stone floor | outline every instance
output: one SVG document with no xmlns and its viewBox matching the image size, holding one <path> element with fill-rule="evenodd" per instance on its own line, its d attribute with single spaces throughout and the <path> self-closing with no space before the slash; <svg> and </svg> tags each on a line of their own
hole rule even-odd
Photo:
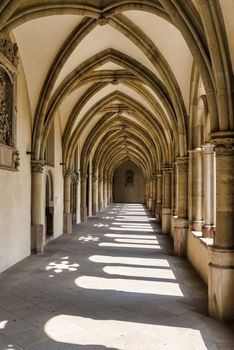
<svg viewBox="0 0 234 350">
<path fill-rule="evenodd" d="M 171 254 L 171 243 L 168 237 L 162 236 L 154 220 L 141 205 L 119 204 L 102 211 L 97 217 L 89 219 L 87 224 L 77 225 L 74 234 L 63 236 L 48 244 L 43 255 L 30 257 L 3 273 L 0 278 L 0 350 L 16 350 L 20 349 L 35 350 L 70 350 L 74 349 L 91 350 L 168 350 L 199 350 L 234 349 L 234 329 L 232 324 L 226 324 L 213 320 L 207 316 L 207 288 L 186 261 Z"/>
</svg>

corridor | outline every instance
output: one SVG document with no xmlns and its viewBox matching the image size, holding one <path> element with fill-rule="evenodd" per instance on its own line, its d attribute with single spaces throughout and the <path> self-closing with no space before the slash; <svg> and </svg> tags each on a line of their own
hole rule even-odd
<svg viewBox="0 0 234 350">
<path fill-rule="evenodd" d="M 230 350 L 234 348 L 234 339 L 233 324 L 225 324 L 207 317 L 207 288 L 186 260 L 173 256 L 171 242 L 168 236 L 161 235 L 155 220 L 142 204 L 115 204 L 104 210 L 95 217 L 89 219 L 86 224 L 77 225 L 71 235 L 63 235 L 47 245 L 44 254 L 31 256 L 1 274 L 0 281 L 0 350 L 17 350 L 21 349 L 34 350 L 162 350 L 215 350 L 219 349 Z"/>
</svg>

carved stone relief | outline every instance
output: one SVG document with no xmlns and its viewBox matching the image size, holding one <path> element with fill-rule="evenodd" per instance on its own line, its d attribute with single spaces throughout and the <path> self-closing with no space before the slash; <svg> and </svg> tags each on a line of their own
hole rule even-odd
<svg viewBox="0 0 234 350">
<path fill-rule="evenodd" d="M 19 153 L 15 146 L 16 146 L 16 87 L 17 69 L 18 60 L 17 53 L 18 49 L 16 44 L 12 43 L 8 35 L 0 33 L 0 168 L 11 170 L 18 170 L 19 164 Z"/>
<path fill-rule="evenodd" d="M 8 75 L 8 74 L 4 68 L 0 66 L 0 143 L 10 146 L 12 146 L 12 117 L 13 97 L 13 85 Z"/>
</svg>

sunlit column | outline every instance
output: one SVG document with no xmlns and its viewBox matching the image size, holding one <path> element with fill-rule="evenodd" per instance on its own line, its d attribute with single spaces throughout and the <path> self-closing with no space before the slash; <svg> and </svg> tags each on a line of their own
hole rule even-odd
<svg viewBox="0 0 234 350">
<path fill-rule="evenodd" d="M 163 193 L 162 200 L 163 198 L 162 209 L 162 233 L 167 234 L 171 233 L 170 232 L 171 218 L 171 176 L 172 168 L 170 167 L 164 167 L 163 170 Z"/>
<path fill-rule="evenodd" d="M 92 181 L 92 212 L 94 216 L 96 215 L 97 211 L 97 177 L 94 175 L 93 174 Z"/>
<path fill-rule="evenodd" d="M 98 210 L 100 211 L 103 207 L 102 197 L 102 193 L 103 179 L 100 177 L 98 177 Z"/>
<path fill-rule="evenodd" d="M 87 220 L 87 193 L 86 195 L 87 187 L 87 181 L 88 175 L 86 174 L 81 174 L 81 222 L 86 222 Z"/>
<path fill-rule="evenodd" d="M 156 177 L 157 175 L 157 200 L 156 204 L 155 215 L 157 222 L 161 222 L 161 216 L 162 198 L 162 172 L 157 172 Z"/>
<path fill-rule="evenodd" d="M 145 186 L 145 203 L 148 209 L 149 201 L 149 180 L 147 177 L 144 182 Z"/>
<path fill-rule="evenodd" d="M 44 229 L 45 213 L 43 202 L 44 184 L 43 169 L 44 165 L 44 161 L 32 161 L 31 165 L 32 167 L 32 208 L 31 241 L 31 245 L 32 251 L 38 254 L 43 252 L 44 240 L 43 234 Z"/>
<path fill-rule="evenodd" d="M 177 216 L 174 229 L 174 254 L 180 256 L 186 256 L 187 246 L 188 222 L 188 157 L 178 157 L 176 160 L 176 188 L 177 186 L 176 195 L 177 193 L 176 200 L 176 216 Z"/>
<path fill-rule="evenodd" d="M 211 135 L 214 137 L 211 142 L 215 144 L 216 160 L 216 227 L 214 235 L 214 245 L 210 247 L 209 280 L 208 279 L 209 312 L 211 316 L 221 320 L 234 321 L 233 285 L 234 286 L 234 202 L 234 132 L 221 132 Z M 210 159 L 212 168 L 212 164 L 213 158 Z"/>
<path fill-rule="evenodd" d="M 190 154 L 192 162 L 192 180 L 192 230 L 197 231 L 202 231 L 203 217 L 203 153 L 201 148 L 196 148 L 190 152 Z"/>
<path fill-rule="evenodd" d="M 173 162 L 171 178 L 171 209 L 172 213 L 171 218 L 171 236 L 174 237 L 174 231 L 175 221 L 177 217 L 176 214 L 176 162 Z"/>
<path fill-rule="evenodd" d="M 111 205 L 113 202 L 113 184 L 111 178 L 109 181 L 110 191 L 110 195 L 109 193 L 110 197 L 110 201 L 109 199 Z"/>
<path fill-rule="evenodd" d="M 203 146 L 203 157 L 204 179 L 204 187 L 203 185 L 204 191 L 204 224 L 202 228 L 202 232 L 204 237 L 213 237 L 215 229 L 215 213 L 216 199 L 215 172 L 216 172 L 214 144 L 208 143 Z"/>
<path fill-rule="evenodd" d="M 149 181 L 149 185 L 148 183 L 149 189 L 149 196 L 148 203 L 148 207 L 150 211 L 152 210 L 153 194 L 153 183 L 152 176 Z"/>
<path fill-rule="evenodd" d="M 155 213 L 156 203 L 156 199 L 157 187 L 156 189 L 157 183 L 157 179 L 156 174 L 153 174 L 151 179 L 152 181 L 152 207 L 151 209 L 152 213 Z"/>
<path fill-rule="evenodd" d="M 71 177 L 72 171 L 67 169 L 64 174 L 64 233 L 70 234 L 71 232 L 72 234 L 72 222 L 71 203 Z"/>
<path fill-rule="evenodd" d="M 104 176 L 103 181 L 103 207 L 105 208 L 107 205 L 107 180 Z"/>
</svg>

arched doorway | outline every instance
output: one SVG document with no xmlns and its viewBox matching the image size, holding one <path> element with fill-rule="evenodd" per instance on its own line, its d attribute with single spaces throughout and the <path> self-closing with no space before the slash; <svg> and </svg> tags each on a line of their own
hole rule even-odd
<svg viewBox="0 0 234 350">
<path fill-rule="evenodd" d="M 46 206 L 45 211 L 46 215 L 45 222 L 45 239 L 46 241 L 53 237 L 54 231 L 53 233 L 54 227 L 54 222 L 53 224 L 54 216 L 54 210 L 53 191 L 53 180 L 52 175 L 49 171 L 46 178 Z"/>
<path fill-rule="evenodd" d="M 113 201 L 116 203 L 144 203 L 144 178 L 142 173 L 139 167 L 133 162 L 129 160 L 120 165 L 116 170 L 114 174 L 113 183 Z"/>
</svg>

